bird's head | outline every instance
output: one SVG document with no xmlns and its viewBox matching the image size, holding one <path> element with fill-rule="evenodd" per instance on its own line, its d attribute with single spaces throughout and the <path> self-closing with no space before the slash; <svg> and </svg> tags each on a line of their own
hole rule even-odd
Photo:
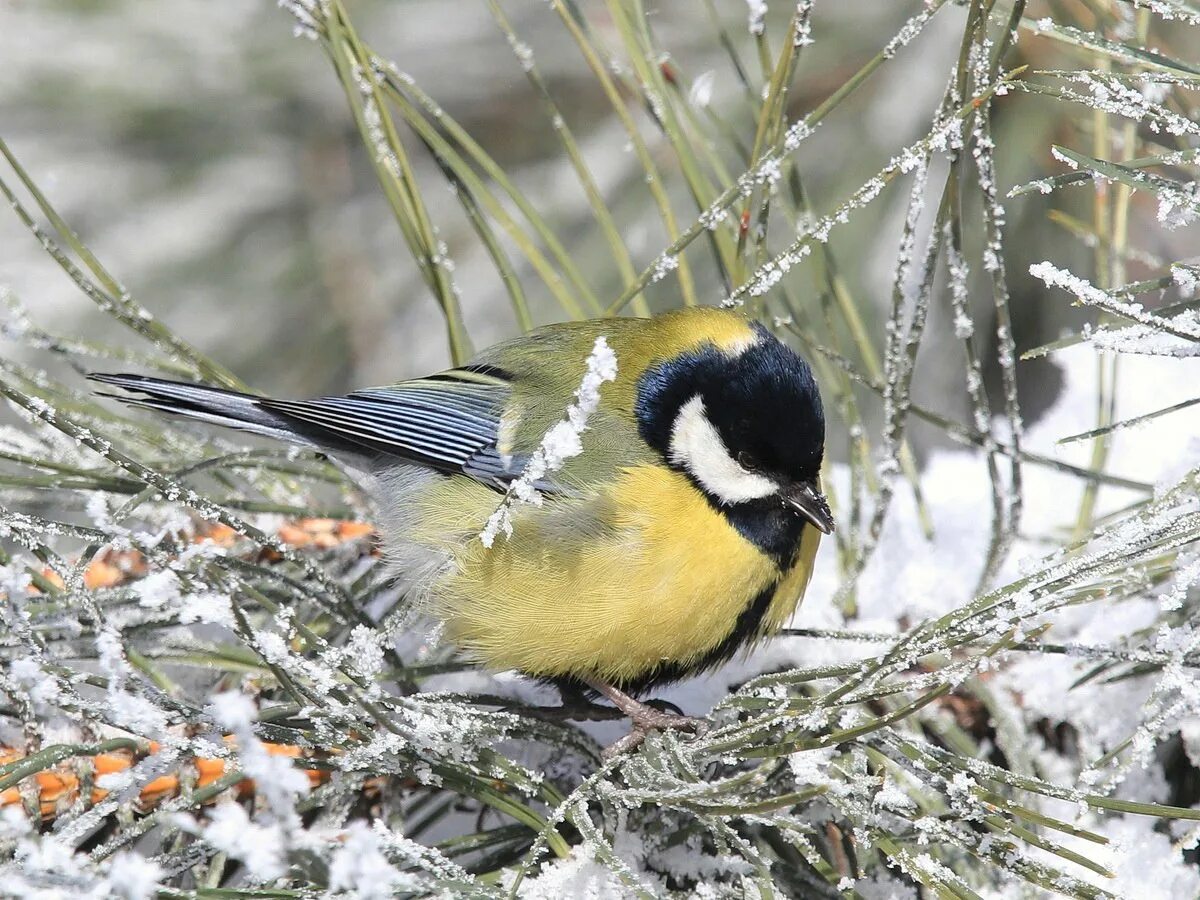
<svg viewBox="0 0 1200 900">
<path fill-rule="evenodd" d="M 708 345 L 697 351 L 654 365 L 640 378 L 636 411 L 642 436 L 673 467 L 682 471 L 716 504 L 723 507 L 782 503 L 827 535 L 835 529 L 832 514 L 817 484 L 824 450 L 824 417 L 818 388 L 807 362 L 757 323 L 753 340 L 730 350 Z"/>
</svg>

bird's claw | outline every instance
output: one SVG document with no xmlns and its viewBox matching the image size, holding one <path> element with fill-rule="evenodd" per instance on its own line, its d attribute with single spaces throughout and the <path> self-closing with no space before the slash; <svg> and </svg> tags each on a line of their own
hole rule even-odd
<svg viewBox="0 0 1200 900">
<path fill-rule="evenodd" d="M 685 731 L 702 738 L 708 731 L 710 724 L 706 719 L 672 714 L 650 709 L 650 714 L 640 714 L 631 716 L 633 727 L 630 733 L 605 749 L 603 756 L 606 760 L 632 752 L 640 746 L 651 732 L 657 730 L 662 731 L 666 730 Z"/>
<path fill-rule="evenodd" d="M 656 730 L 682 730 L 701 736 L 708 731 L 709 723 L 705 719 L 686 716 L 658 709 L 641 702 L 618 688 L 599 680 L 588 680 L 586 684 L 607 699 L 630 719 L 633 727 L 632 732 L 605 750 L 604 758 L 609 759 L 634 750 L 641 745 L 650 732 Z"/>
</svg>

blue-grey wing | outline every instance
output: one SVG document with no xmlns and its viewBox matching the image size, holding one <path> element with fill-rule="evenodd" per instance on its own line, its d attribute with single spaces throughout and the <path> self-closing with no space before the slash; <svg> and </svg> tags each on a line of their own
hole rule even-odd
<svg viewBox="0 0 1200 900">
<path fill-rule="evenodd" d="M 512 388 L 505 379 L 466 370 L 452 370 L 443 374 L 390 386 L 360 390 L 347 395 L 296 401 L 260 399 L 262 407 L 363 449 L 421 464 L 445 472 L 465 474 L 493 486 L 502 487 L 520 475 L 527 458 L 504 456 L 498 449 L 502 416 Z"/>
</svg>

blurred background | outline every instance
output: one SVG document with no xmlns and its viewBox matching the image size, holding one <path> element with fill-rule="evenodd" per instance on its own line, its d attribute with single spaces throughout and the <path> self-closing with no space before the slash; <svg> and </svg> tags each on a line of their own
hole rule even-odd
<svg viewBox="0 0 1200 900">
<path fill-rule="evenodd" d="M 90 3 L 67 0 L 0 0 L 0 127 L 11 148 L 85 241 L 146 307 L 260 390 L 291 396 L 336 391 L 433 371 L 448 362 L 440 312 L 422 283 L 377 183 L 338 82 L 316 43 L 293 36 L 294 18 L 271 3 L 230 0 Z M 482 2 L 357 0 L 351 10 L 376 51 L 408 73 L 483 145 L 548 219 L 597 293 L 606 302 L 620 293 L 620 277 L 559 144 L 515 55 Z M 882 166 L 899 147 L 925 133 L 957 50 L 965 9 L 943 9 L 916 41 L 829 117 L 797 156 L 817 211 L 826 212 Z M 556 15 L 540 0 L 512 0 L 502 5 L 531 50 L 576 135 L 640 270 L 667 244 L 625 133 Z M 1086 273 L 1091 251 L 1046 216 L 1052 202 L 1088 219 L 1091 187 L 1009 201 L 1008 252 L 1018 350 L 1043 344 L 1080 319 L 1062 294 L 1051 299 L 1026 270 L 1052 252 L 1055 264 Z M 806 48 L 790 100 L 792 119 L 812 109 L 882 46 L 920 3 L 816 3 L 813 47 Z M 518 331 L 495 269 L 429 155 L 406 133 L 433 219 L 454 263 L 470 337 L 476 350 Z M 729 108 L 732 127 L 753 136 L 729 62 L 708 14 L 714 13 L 754 60 L 743 1 L 661 2 L 647 4 L 655 35 L 690 81 L 710 71 L 713 109 Z M 12 214 L 0 216 L 0 279 L 52 332 L 114 336 L 118 327 L 82 297 Z M 885 317 L 907 191 L 892 187 L 872 209 L 837 231 L 831 245 L 855 296 L 880 329 Z M 999 103 L 995 114 L 1001 189 L 1065 168 L 1048 155 L 1051 142 L 1088 146 L 1055 102 L 1020 94 Z M 944 378 L 962 378 L 959 345 L 939 303 L 923 352 L 915 397 L 959 415 L 967 409 L 965 395 L 940 389 Z M 1018 366 L 1026 416 L 1032 420 L 1054 399 L 1061 381 L 1052 362 L 1043 359 Z M 1184 259 L 1197 247 L 1197 230 L 1153 228 L 1149 251 L 1167 260 Z M 1047 69 L 1073 49 L 1025 33 L 1018 48 L 1023 60 Z M 579 3 L 601 38 L 619 46 L 602 1 Z M 662 164 L 672 158 L 643 109 L 629 101 Z M 562 313 L 532 285 L 534 319 L 550 321 Z M 718 303 L 726 289 L 701 267 L 700 299 Z M 650 290 L 651 305 L 676 305 L 671 278 Z M 696 208 L 675 177 L 676 210 L 685 225 Z M 1154 198 L 1134 195 L 1134 222 L 1153 218 Z M 773 3 L 767 28 L 782 29 L 792 9 Z M 916 445 L 939 440 L 936 432 L 916 425 Z M 1180 26 L 1179 43 L 1196 39 Z M 799 274 L 795 293 L 810 292 Z"/>
</svg>

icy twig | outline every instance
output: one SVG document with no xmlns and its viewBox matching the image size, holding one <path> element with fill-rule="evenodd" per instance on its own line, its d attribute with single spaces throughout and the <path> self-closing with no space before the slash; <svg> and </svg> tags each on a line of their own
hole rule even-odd
<svg viewBox="0 0 1200 900">
<path fill-rule="evenodd" d="M 537 486 L 563 467 L 567 461 L 583 452 L 581 436 L 588 428 L 588 420 L 600 403 L 600 385 L 615 380 L 617 373 L 617 359 L 605 338 L 597 337 L 586 364 L 586 372 L 579 387 L 575 392 L 575 402 L 568 407 L 566 417 L 547 431 L 538 447 L 530 457 L 519 477 L 511 483 L 501 503 L 489 518 L 478 537 L 485 547 L 491 548 L 499 532 L 509 537 L 513 534 L 512 507 L 518 503 L 542 506 L 543 494 Z"/>
</svg>

